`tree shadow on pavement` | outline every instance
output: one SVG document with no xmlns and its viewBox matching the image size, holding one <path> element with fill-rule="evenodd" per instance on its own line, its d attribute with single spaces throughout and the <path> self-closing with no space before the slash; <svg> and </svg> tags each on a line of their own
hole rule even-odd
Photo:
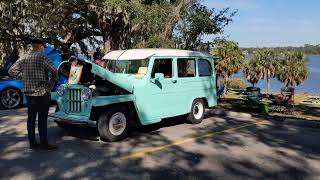
<svg viewBox="0 0 320 180">
<path fill-rule="evenodd" d="M 133 134 L 133 137 L 117 143 L 110 143 L 93 140 L 89 137 L 97 137 L 96 131 L 91 129 L 74 128 L 70 132 L 66 132 L 58 127 L 50 121 L 48 131 L 50 141 L 60 145 L 57 151 L 46 152 L 29 150 L 26 136 L 25 111 L 21 114 L 14 114 L 23 117 L 18 120 L 12 118 L 12 114 L 1 119 L 0 124 L 2 128 L 0 131 L 1 135 L 0 144 L 0 179 L 18 178 L 29 179 L 76 179 L 80 178 L 97 179 L 162 179 L 166 178 L 173 179 L 184 179 L 200 177 L 202 179 L 211 179 L 212 175 L 209 171 L 191 169 L 195 166 L 204 158 L 200 153 L 189 152 L 178 146 L 169 149 L 164 153 L 156 154 L 155 159 L 166 159 L 161 165 L 145 163 L 143 158 L 128 160 L 121 160 L 121 157 L 135 152 L 137 146 L 144 147 L 150 147 L 162 144 L 169 144 L 173 142 L 157 131 L 146 134 L 140 133 Z M 177 122 L 166 122 L 158 126 L 158 128 L 180 124 Z M 180 167 L 171 162 L 182 164 L 186 166 L 185 168 Z M 195 156 L 198 160 L 194 160 Z"/>
<path fill-rule="evenodd" d="M 135 179 L 139 180 L 160 179 L 269 179 L 306 179 L 314 177 L 317 173 L 315 166 L 320 158 L 320 146 L 313 137 L 319 136 L 319 131 L 302 128 L 285 126 L 280 123 L 272 121 L 265 125 L 256 125 L 254 120 L 248 121 L 236 117 L 217 115 L 203 121 L 209 125 L 205 127 L 195 126 L 184 124 L 184 117 L 173 118 L 156 125 L 151 132 L 145 133 L 137 131 L 124 141 L 113 143 L 97 141 L 97 132 L 80 128 L 70 132 L 64 131 L 51 122 L 48 130 L 51 141 L 59 144 L 59 150 L 50 152 L 41 152 L 28 150 L 25 126 L 25 116 L 22 112 L 22 118 L 13 120 L 10 115 L 0 120 L 0 173 L 0 179 L 18 178 L 31 179 L 77 179 L 81 178 L 94 179 Z M 188 126 L 191 134 L 182 138 L 198 137 L 210 133 L 222 131 L 228 128 L 242 126 L 249 123 L 253 125 L 236 131 L 236 133 L 219 134 L 204 138 L 199 138 L 189 144 L 174 146 L 134 159 L 123 160 L 122 157 L 152 147 L 157 147 L 174 143 L 174 139 L 165 134 L 164 129 L 180 130 L 181 126 Z"/>
<path fill-rule="evenodd" d="M 264 124 L 252 124 L 252 122 L 248 122 L 249 126 L 242 129 L 235 130 L 235 133 L 230 133 L 220 134 L 208 139 L 198 139 L 195 141 L 199 144 L 211 145 L 209 146 L 224 153 L 216 159 L 224 169 L 225 173 L 230 175 L 229 178 L 258 179 L 305 179 L 317 177 L 320 173 L 316 166 L 320 166 L 320 145 L 316 137 L 320 135 L 320 130 L 293 126 L 288 126 L 278 121 L 274 121 L 270 120 Z M 224 122 L 220 122 L 220 127 L 232 125 L 234 128 L 240 125 L 233 126 L 238 122 L 237 118 L 226 117 Z M 210 133 L 220 131 L 215 127 L 211 128 L 199 128 L 195 129 L 195 135 Z M 262 119 L 258 115 L 255 119 Z"/>
</svg>

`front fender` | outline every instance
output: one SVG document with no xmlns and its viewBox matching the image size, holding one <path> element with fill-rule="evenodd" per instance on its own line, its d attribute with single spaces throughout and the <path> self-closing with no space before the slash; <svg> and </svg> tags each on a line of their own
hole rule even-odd
<svg viewBox="0 0 320 180">
<path fill-rule="evenodd" d="M 23 86 L 23 82 L 20 80 L 3 80 L 5 81 L 1 81 L 0 84 L 0 91 L 9 87 L 13 87 L 20 90 L 20 92 Z"/>
<path fill-rule="evenodd" d="M 92 106 L 96 107 L 109 105 L 112 104 L 127 102 L 131 102 L 134 101 L 134 97 L 133 94 L 128 94 L 130 95 L 124 95 L 108 96 L 103 96 L 93 97 L 92 102 Z"/>
<path fill-rule="evenodd" d="M 51 100 L 53 101 L 57 101 L 59 97 L 58 93 L 56 92 L 51 92 Z"/>
</svg>

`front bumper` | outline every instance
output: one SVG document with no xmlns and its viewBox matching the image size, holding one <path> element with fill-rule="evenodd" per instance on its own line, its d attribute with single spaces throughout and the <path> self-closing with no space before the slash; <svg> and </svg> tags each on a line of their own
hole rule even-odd
<svg viewBox="0 0 320 180">
<path fill-rule="evenodd" d="M 49 113 L 51 114 L 47 115 L 55 121 L 58 122 L 62 122 L 78 126 L 82 126 L 97 127 L 97 122 L 95 121 L 90 120 L 86 117 L 73 115 L 69 115 L 62 112 L 57 112 L 55 113 Z"/>
</svg>

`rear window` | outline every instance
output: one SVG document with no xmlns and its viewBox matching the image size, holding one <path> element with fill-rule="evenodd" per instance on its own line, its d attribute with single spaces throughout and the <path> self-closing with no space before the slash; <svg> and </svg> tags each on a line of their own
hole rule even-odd
<svg viewBox="0 0 320 180">
<path fill-rule="evenodd" d="M 198 66 L 199 76 L 202 77 L 207 76 L 211 76 L 212 74 L 212 68 L 211 64 L 208 60 L 204 59 L 199 59 L 198 62 Z"/>
</svg>

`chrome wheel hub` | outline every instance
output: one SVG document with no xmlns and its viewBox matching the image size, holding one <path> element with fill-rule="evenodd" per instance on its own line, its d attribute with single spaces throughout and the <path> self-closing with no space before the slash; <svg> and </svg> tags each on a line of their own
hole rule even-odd
<svg viewBox="0 0 320 180">
<path fill-rule="evenodd" d="M 110 119 L 109 124 L 109 130 L 111 133 L 111 134 L 116 136 L 120 135 L 125 131 L 126 127 L 127 124 L 125 115 L 123 113 L 119 112 L 118 112 L 114 114 L 113 114 Z"/>
<path fill-rule="evenodd" d="M 1 96 L 1 101 L 4 107 L 7 108 L 13 108 L 19 105 L 20 104 L 21 98 L 20 94 L 17 90 L 13 89 L 8 89 L 4 91 Z"/>
<path fill-rule="evenodd" d="M 202 103 L 198 102 L 194 105 L 193 112 L 193 114 L 196 119 L 201 119 L 203 115 L 204 111 L 204 107 Z"/>
</svg>

